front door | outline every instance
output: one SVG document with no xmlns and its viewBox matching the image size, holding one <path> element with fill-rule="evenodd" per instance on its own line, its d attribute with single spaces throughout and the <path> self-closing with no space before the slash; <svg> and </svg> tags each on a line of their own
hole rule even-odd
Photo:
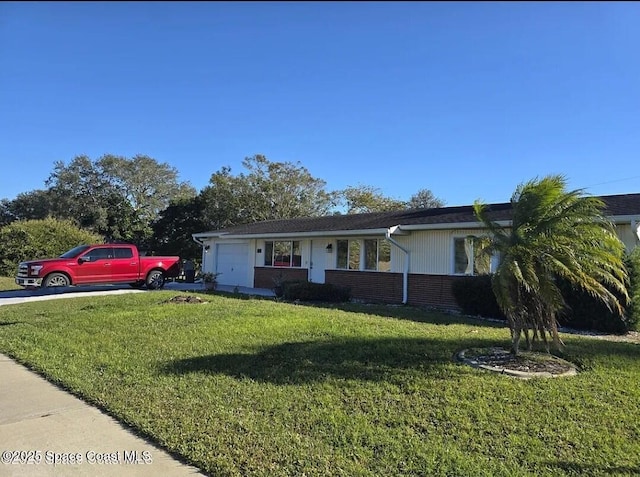
<svg viewBox="0 0 640 477">
<path fill-rule="evenodd" d="M 309 281 L 316 283 L 325 283 L 325 270 L 328 266 L 329 260 L 333 257 L 332 248 L 327 251 L 328 242 L 324 240 L 313 240 L 311 243 L 311 255 L 309 265 L 309 273 L 308 277 Z"/>
</svg>

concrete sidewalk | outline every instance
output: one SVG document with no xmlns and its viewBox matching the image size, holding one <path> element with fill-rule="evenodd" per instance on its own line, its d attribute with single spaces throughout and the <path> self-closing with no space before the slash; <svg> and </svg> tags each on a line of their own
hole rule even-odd
<svg viewBox="0 0 640 477">
<path fill-rule="evenodd" d="M 88 476 L 197 476 L 204 475 L 196 468 L 183 464 L 161 449 L 132 433 L 115 420 L 98 410 L 52 384 L 6 356 L 0 354 L 0 476 Z"/>
</svg>

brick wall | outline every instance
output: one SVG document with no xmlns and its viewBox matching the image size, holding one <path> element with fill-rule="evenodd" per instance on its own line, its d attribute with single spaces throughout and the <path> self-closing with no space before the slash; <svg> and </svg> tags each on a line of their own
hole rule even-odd
<svg viewBox="0 0 640 477">
<path fill-rule="evenodd" d="M 354 299 L 362 300 L 370 302 L 380 302 L 394 304 L 402 303 L 403 291 L 402 273 L 386 273 L 339 270 L 326 270 L 325 275 L 325 282 L 350 288 Z M 431 306 L 449 309 L 458 309 L 452 290 L 452 283 L 455 277 L 443 275 L 409 274 L 408 279 L 408 305 Z"/>
<path fill-rule="evenodd" d="M 275 285 L 274 280 L 282 275 L 283 279 L 288 280 L 308 280 L 308 269 L 304 268 L 284 268 L 262 267 L 254 267 L 254 288 L 263 288 L 272 289 Z"/>
<path fill-rule="evenodd" d="M 401 304 L 403 295 L 403 275 L 399 273 L 373 272 L 341 270 L 325 270 L 325 282 L 351 289 L 352 298 L 374 303 Z M 452 282 L 457 277 L 444 275 L 408 274 L 408 305 L 429 306 L 451 309 L 459 309 L 452 292 Z M 287 268 L 255 267 L 254 272 L 254 288 L 274 288 L 274 280 L 281 275 L 285 280 L 308 280 L 308 270 L 299 268 Z"/>
<path fill-rule="evenodd" d="M 360 271 L 338 270 L 325 270 L 325 282 L 338 286 L 346 287 L 351 289 L 352 298 L 371 302 L 394 303 L 402 303 L 402 274 L 394 273 L 368 272 Z"/>
<path fill-rule="evenodd" d="M 455 276 L 439 275 L 413 274 L 409 274 L 408 285 L 408 302 L 412 305 L 422 305 L 438 307 L 449 309 L 459 309 L 452 291 L 452 283 L 456 278 Z"/>
</svg>

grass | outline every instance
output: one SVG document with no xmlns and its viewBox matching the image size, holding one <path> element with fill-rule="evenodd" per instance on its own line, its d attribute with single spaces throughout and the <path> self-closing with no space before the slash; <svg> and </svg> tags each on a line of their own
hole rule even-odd
<svg viewBox="0 0 640 477">
<path fill-rule="evenodd" d="M 166 304 L 176 293 L 166 292 L 70 299 L 0 307 L 0 350 L 102 408 L 213 476 L 481 476 L 636 475 L 640 473 L 640 346 L 565 335 L 567 347 L 563 357 L 579 365 L 582 372 L 573 378 L 523 381 L 474 369 L 454 362 L 451 357 L 462 348 L 508 345 L 508 331 L 496 325 L 411 308 L 353 305 L 326 307 L 287 304 L 264 299 L 200 294 L 209 304 Z"/>
<path fill-rule="evenodd" d="M 0 276 L 0 291 L 5 291 L 21 289 L 23 288 L 19 286 L 15 283 L 15 278 L 13 277 L 4 277 Z"/>
</svg>

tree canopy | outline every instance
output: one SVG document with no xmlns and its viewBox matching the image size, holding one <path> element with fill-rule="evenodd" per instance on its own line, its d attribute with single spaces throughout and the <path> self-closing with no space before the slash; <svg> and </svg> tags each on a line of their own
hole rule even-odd
<svg viewBox="0 0 640 477">
<path fill-rule="evenodd" d="M 439 208 L 445 206 L 445 202 L 434 195 L 432 191 L 423 188 L 413 195 L 411 197 L 407 203 L 407 207 L 411 209 L 422 209 Z"/>
<path fill-rule="evenodd" d="M 340 195 L 346 206 L 347 214 L 378 212 L 390 211 L 395 210 L 400 210 L 407 207 L 406 202 L 399 200 L 387 197 L 383 194 L 379 188 L 365 185 L 359 185 L 357 186 L 350 186 L 341 191 Z"/>
<path fill-rule="evenodd" d="M 356 186 L 349 186 L 336 194 L 345 205 L 347 210 L 347 214 L 379 212 L 408 209 L 423 209 L 440 207 L 444 206 L 444 202 L 436 197 L 433 192 L 427 189 L 421 189 L 416 193 L 407 201 L 392 198 L 387 196 L 378 188 L 366 185 L 360 185 Z"/>
<path fill-rule="evenodd" d="M 177 255 L 185 259 L 199 259 L 202 253 L 201 246 L 192 240 L 192 233 L 199 232 L 209 229 L 203 218 L 202 197 L 198 197 L 180 199 L 175 201 L 168 207 L 160 213 L 158 219 L 152 223 L 153 234 L 150 244 L 150 248 L 160 255 Z"/>
<path fill-rule="evenodd" d="M 334 194 L 327 192 L 325 181 L 313 177 L 308 170 L 299 163 L 283 162 L 272 162 L 263 155 L 255 155 L 244 159 L 242 164 L 246 171 L 234 176 L 229 167 L 224 167 L 212 175 L 208 185 L 200 193 L 203 205 L 203 218 L 212 230 L 239 224 L 268 220 L 327 215 L 335 204 Z"/>
<path fill-rule="evenodd" d="M 165 163 L 160 163 L 148 156 L 140 155 L 129 158 L 107 154 L 94 161 L 86 155 L 77 156 L 67 164 L 61 161 L 55 162 L 53 171 L 45 183 L 47 190 L 36 190 L 19 194 L 13 201 L 3 201 L 0 208 L 0 218 L 4 224 L 18 220 L 41 219 L 48 217 L 74 221 L 79 226 L 114 240 L 124 240 L 142 243 L 149 239 L 152 233 L 151 224 L 159 215 L 174 200 L 195 196 L 196 192 L 187 182 L 178 182 L 178 170 Z"/>
<path fill-rule="evenodd" d="M 194 258 L 200 253 L 191 238 L 191 233 L 266 220 L 321 216 L 337 213 L 336 207 L 345 205 L 348 213 L 370 212 L 408 208 L 434 207 L 444 205 L 428 190 L 423 188 L 406 201 L 386 197 L 378 188 L 362 185 L 335 191 L 327 190 L 325 181 L 315 177 L 300 163 L 272 161 L 260 154 L 247 157 L 242 162 L 243 170 L 237 175 L 226 165 L 211 175 L 209 182 L 198 194 L 188 182 L 179 182 L 177 169 L 145 155 L 126 157 L 106 154 L 94 160 L 85 155 L 78 155 L 68 162 L 56 161 L 43 189 L 21 193 L 14 200 L 0 200 L 0 226 L 17 221 L 51 218 L 72 221 L 82 228 L 104 236 L 108 240 L 128 241 L 158 252 Z"/>
</svg>

